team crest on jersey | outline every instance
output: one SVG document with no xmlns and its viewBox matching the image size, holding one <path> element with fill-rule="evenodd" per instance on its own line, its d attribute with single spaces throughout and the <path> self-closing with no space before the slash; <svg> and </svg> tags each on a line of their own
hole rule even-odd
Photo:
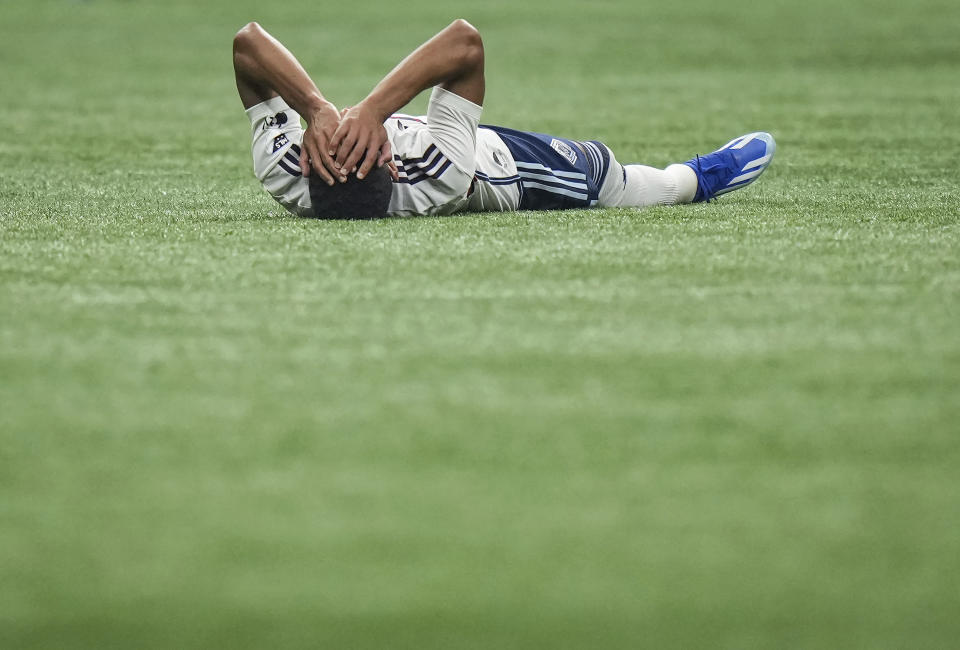
<svg viewBox="0 0 960 650">
<path fill-rule="evenodd" d="M 572 164 L 575 165 L 577 161 L 577 155 L 573 148 L 561 140 L 553 139 L 551 143 L 551 147 Z"/>
<path fill-rule="evenodd" d="M 282 126 L 289 120 L 285 112 L 280 112 L 273 116 L 268 116 L 265 120 L 263 128 L 266 129 Z"/>
<path fill-rule="evenodd" d="M 273 146 L 273 151 L 274 153 L 278 151 L 289 143 L 287 136 L 283 134 L 281 134 L 274 139 Z"/>
<path fill-rule="evenodd" d="M 502 168 L 507 168 L 507 162 L 505 154 L 499 150 L 493 150 L 492 156 L 497 165 L 498 165 Z"/>
</svg>

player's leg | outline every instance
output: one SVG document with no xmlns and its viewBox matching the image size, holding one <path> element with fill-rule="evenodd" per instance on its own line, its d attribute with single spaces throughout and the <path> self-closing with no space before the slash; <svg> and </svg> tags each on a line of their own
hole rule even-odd
<svg viewBox="0 0 960 650">
<path fill-rule="evenodd" d="M 602 207 L 647 207 L 657 205 L 669 205 L 692 202 L 697 189 L 697 176 L 687 165 L 676 164 L 660 169 L 638 164 L 621 165 L 611 154 L 610 169 L 600 188 L 598 204 Z"/>
<path fill-rule="evenodd" d="M 600 205 L 607 207 L 641 207 L 705 201 L 748 185 L 758 178 L 771 162 L 776 149 L 775 141 L 769 133 L 755 132 L 735 139 L 710 154 L 699 156 L 682 164 L 673 164 L 662 170 L 642 165 L 621 165 L 611 156 L 611 167 L 600 192 Z"/>
</svg>

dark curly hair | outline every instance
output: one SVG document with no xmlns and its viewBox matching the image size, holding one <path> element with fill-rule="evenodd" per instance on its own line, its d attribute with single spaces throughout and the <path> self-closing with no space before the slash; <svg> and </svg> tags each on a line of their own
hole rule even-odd
<svg viewBox="0 0 960 650">
<path fill-rule="evenodd" d="M 392 189 L 392 178 L 386 166 L 372 169 L 363 180 L 358 180 L 355 174 L 349 175 L 346 182 L 328 186 L 317 173 L 309 176 L 309 189 L 315 217 L 321 219 L 358 219 L 381 218 L 386 216 Z"/>
</svg>

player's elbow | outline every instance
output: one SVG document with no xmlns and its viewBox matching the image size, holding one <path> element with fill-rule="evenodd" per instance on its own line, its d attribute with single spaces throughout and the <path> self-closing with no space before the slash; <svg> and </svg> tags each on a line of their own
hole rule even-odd
<svg viewBox="0 0 960 650">
<path fill-rule="evenodd" d="M 448 28 L 456 34 L 459 40 L 461 40 L 466 44 L 482 48 L 482 42 L 480 32 L 474 26 L 464 19 L 454 20 Z"/>
<path fill-rule="evenodd" d="M 480 32 L 472 25 L 464 19 L 457 19 L 448 27 L 456 35 L 456 55 L 463 67 L 476 68 L 482 68 L 484 60 L 484 47 Z"/>
<path fill-rule="evenodd" d="M 258 40 L 262 38 L 265 32 L 261 26 L 256 22 L 250 22 L 240 29 L 234 37 L 233 44 L 233 51 L 235 56 L 244 54 L 250 51 Z"/>
</svg>

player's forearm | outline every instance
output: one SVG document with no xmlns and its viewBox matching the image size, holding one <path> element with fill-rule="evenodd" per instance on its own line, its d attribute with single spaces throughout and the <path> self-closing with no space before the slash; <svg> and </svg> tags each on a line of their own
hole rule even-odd
<svg viewBox="0 0 960 650">
<path fill-rule="evenodd" d="M 385 120 L 412 100 L 417 94 L 430 87 L 457 79 L 470 73 L 478 65 L 482 65 L 483 47 L 476 29 L 462 20 L 457 20 L 419 47 L 392 70 L 373 90 L 364 101 L 373 109 L 381 120 Z"/>
<path fill-rule="evenodd" d="M 272 88 L 285 100 L 287 104 L 309 121 L 310 115 L 329 102 L 324 97 L 295 56 L 281 43 L 256 23 L 251 23 L 241 30 L 234 42 L 235 53 L 248 58 L 261 82 Z"/>
</svg>

